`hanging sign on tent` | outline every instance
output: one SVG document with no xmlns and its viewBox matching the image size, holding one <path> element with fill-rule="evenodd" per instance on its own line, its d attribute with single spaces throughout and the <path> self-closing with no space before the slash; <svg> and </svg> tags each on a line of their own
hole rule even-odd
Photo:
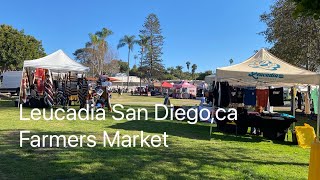
<svg viewBox="0 0 320 180">
<path fill-rule="evenodd" d="M 260 78 L 284 78 L 284 75 L 282 74 L 268 73 L 264 73 L 252 72 L 247 75 L 250 77 L 251 77 L 256 80 Z"/>
<path fill-rule="evenodd" d="M 249 64 L 249 67 L 256 68 L 261 68 L 263 69 L 270 70 L 274 71 L 281 67 L 280 65 L 269 60 L 256 60 Z"/>
</svg>

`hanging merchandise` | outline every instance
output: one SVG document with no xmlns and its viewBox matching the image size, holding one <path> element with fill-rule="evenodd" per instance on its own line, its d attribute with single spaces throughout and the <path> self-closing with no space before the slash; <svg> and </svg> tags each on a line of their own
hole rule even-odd
<svg viewBox="0 0 320 180">
<path fill-rule="evenodd" d="M 212 87 L 213 85 L 213 90 L 214 104 L 216 107 L 218 105 L 219 93 L 219 82 L 215 82 L 214 80 Z"/>
<path fill-rule="evenodd" d="M 304 97 L 305 107 L 304 108 L 305 114 L 311 114 L 310 106 L 310 102 L 309 93 L 304 93 Z"/>
<path fill-rule="evenodd" d="M 81 78 L 79 81 L 79 85 L 78 83 L 79 87 L 78 94 L 80 104 L 80 108 L 84 108 L 86 103 L 88 92 L 88 84 L 86 79 L 85 78 Z"/>
<path fill-rule="evenodd" d="M 269 92 L 269 90 L 267 89 L 258 89 L 256 90 L 257 100 L 257 105 L 262 107 L 266 107 L 268 102 Z"/>
<path fill-rule="evenodd" d="M 44 80 L 45 78 L 45 70 L 42 68 L 36 68 L 36 70 L 34 74 L 35 79 L 37 79 Z"/>
<path fill-rule="evenodd" d="M 233 103 L 237 103 L 236 95 L 237 89 L 238 88 L 230 86 L 230 102 Z"/>
<path fill-rule="evenodd" d="M 301 92 L 297 92 L 296 95 L 298 103 L 298 107 L 296 108 L 301 109 L 302 109 L 301 105 L 302 107 L 302 93 Z M 305 102 L 306 102 L 306 101 L 305 100 Z"/>
<path fill-rule="evenodd" d="M 242 88 L 232 87 L 230 85 L 230 97 L 231 103 L 243 103 L 243 90 Z"/>
<path fill-rule="evenodd" d="M 245 88 L 244 91 L 244 104 L 247 105 L 255 106 L 256 104 L 256 89 L 254 88 Z"/>
<path fill-rule="evenodd" d="M 229 83 L 227 82 L 213 82 L 213 94 L 215 101 L 214 103 L 217 107 L 220 99 L 220 107 L 227 107 L 229 105 L 230 101 L 230 92 Z"/>
<path fill-rule="evenodd" d="M 34 75 L 34 84 L 36 84 L 37 90 L 38 95 L 43 95 L 44 91 L 44 82 L 46 79 L 45 74 L 45 70 L 41 68 L 36 68 Z"/>
<path fill-rule="evenodd" d="M 44 95 L 45 103 L 50 107 L 52 107 L 54 105 L 53 94 L 53 88 L 52 81 L 49 70 L 46 75 L 46 79 L 44 83 L 44 87 L 45 91 Z"/>
<path fill-rule="evenodd" d="M 312 90 L 311 93 L 311 98 L 313 102 L 314 113 L 317 114 L 318 114 L 318 100 L 319 96 L 318 92 L 318 88 L 316 88 Z"/>
<path fill-rule="evenodd" d="M 35 82 L 37 86 L 37 91 L 39 95 L 43 95 L 44 91 L 44 81 L 43 81 L 39 79 L 35 80 L 37 82 Z"/>
<path fill-rule="evenodd" d="M 282 106 L 284 105 L 283 94 L 283 88 L 276 88 L 272 89 L 269 89 L 269 98 L 270 106 Z"/>
<path fill-rule="evenodd" d="M 221 96 L 220 101 L 220 107 L 227 107 L 230 103 L 230 92 L 229 83 L 227 82 L 221 82 L 219 83 L 220 85 L 220 94 L 221 92 L 220 98 Z"/>
</svg>

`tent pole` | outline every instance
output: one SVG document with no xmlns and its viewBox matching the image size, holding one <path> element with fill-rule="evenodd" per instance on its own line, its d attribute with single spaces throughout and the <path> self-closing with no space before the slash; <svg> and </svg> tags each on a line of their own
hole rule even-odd
<svg viewBox="0 0 320 180">
<path fill-rule="evenodd" d="M 295 112 L 296 106 L 296 104 L 294 92 L 295 86 L 293 86 L 292 89 L 291 97 L 292 99 L 292 114 L 295 118 L 296 114 L 296 110 Z M 294 123 L 293 121 L 293 131 L 296 125 L 295 121 Z"/>
<path fill-rule="evenodd" d="M 212 117 L 210 124 L 210 138 L 211 138 L 213 126 L 212 127 L 213 121 L 213 120 L 215 113 L 214 114 L 215 106 L 214 104 L 215 100 L 213 96 L 212 110 L 212 115 L 211 119 Z"/>
<path fill-rule="evenodd" d="M 18 104 L 18 108 L 20 108 L 21 98 L 20 100 L 21 96 L 21 90 L 22 84 L 22 80 L 24 76 L 24 71 L 25 69 L 23 65 L 22 72 L 22 73 L 20 81 L 20 86 L 19 95 Z"/>
<path fill-rule="evenodd" d="M 215 111 L 215 98 L 213 93 L 212 106 L 212 117 L 210 127 L 210 138 L 211 140 L 212 131 L 213 127 L 212 126 L 213 122 L 213 118 L 215 117 L 214 109 Z M 213 91 L 217 82 L 217 75 L 215 78 L 214 84 L 212 84 L 212 89 L 213 87 L 212 91 Z"/>
<path fill-rule="evenodd" d="M 320 87 L 318 87 L 318 108 L 317 112 L 318 110 L 317 114 L 318 112 L 317 117 L 317 134 L 316 132 L 317 138 L 316 136 L 318 142 L 319 140 L 319 133 L 320 119 L 320 97 L 319 99 L 320 91 Z"/>
<path fill-rule="evenodd" d="M 218 95 L 219 93 L 218 100 L 218 107 L 221 107 L 221 84 L 219 80 L 219 84 Z"/>
</svg>

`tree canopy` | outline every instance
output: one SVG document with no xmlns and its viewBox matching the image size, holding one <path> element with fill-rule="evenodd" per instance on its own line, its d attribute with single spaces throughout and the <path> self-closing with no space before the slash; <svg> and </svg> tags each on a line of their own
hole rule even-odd
<svg viewBox="0 0 320 180">
<path fill-rule="evenodd" d="M 8 25 L 2 24 L 0 27 L 0 71 L 2 72 L 8 70 L 18 70 L 22 69 L 24 60 L 30 60 L 39 58 L 45 56 L 46 54 L 42 45 L 42 42 L 38 40 L 34 37 L 30 35 L 26 35 L 23 30 L 18 30 Z"/>
<path fill-rule="evenodd" d="M 105 71 L 105 64 L 110 61 L 116 59 L 116 55 L 114 54 L 112 50 L 109 46 L 107 40 L 108 37 L 114 33 L 109 29 L 107 28 L 102 28 L 102 30 L 95 33 L 89 33 L 89 41 L 86 43 L 84 48 L 77 49 L 73 54 L 78 61 L 84 64 L 89 67 L 90 67 L 91 75 L 94 76 L 100 74 Z"/>
<path fill-rule="evenodd" d="M 150 13 L 147 17 L 144 23 L 143 28 L 144 29 L 140 30 L 140 34 L 145 37 L 149 37 L 145 51 L 145 55 L 146 54 L 143 58 L 143 66 L 146 66 L 147 72 L 145 72 L 145 73 L 149 79 L 152 78 L 159 78 L 159 76 L 164 69 L 164 67 L 162 63 L 162 59 L 161 57 L 163 53 L 162 52 L 162 47 L 164 42 L 164 38 L 162 35 L 162 31 L 160 26 L 160 22 L 156 14 Z"/>
<path fill-rule="evenodd" d="M 114 33 L 105 27 L 102 30 L 95 33 L 89 33 L 89 40 L 83 48 L 77 49 L 74 53 L 75 58 L 80 62 L 90 67 L 93 77 L 103 72 L 105 74 L 112 76 L 118 73 L 128 73 L 132 76 L 137 76 L 147 80 L 150 82 L 154 79 L 161 80 L 188 80 L 195 79 L 204 80 L 205 75 L 209 75 L 211 71 L 206 71 L 202 73 L 201 72 L 197 73 L 197 65 L 193 64 L 189 61 L 185 62 L 185 65 L 179 64 L 174 67 L 169 67 L 165 69 L 162 60 L 162 48 L 164 41 L 164 36 L 163 38 L 159 18 L 154 14 L 149 14 L 144 22 L 142 30 L 140 30 L 139 39 L 136 39 L 136 36 L 132 35 L 124 35 L 119 41 L 116 49 L 126 46 L 128 49 L 128 57 L 127 62 L 117 58 L 117 53 L 112 52 L 112 47 L 109 47 L 107 38 Z M 129 68 L 130 58 L 130 54 L 132 51 L 135 44 L 139 45 L 139 56 L 134 56 L 135 60 L 139 60 L 140 62 L 134 65 L 131 69 Z"/>
<path fill-rule="evenodd" d="M 314 19 L 319 19 L 320 13 L 320 0 L 292 0 L 295 2 L 296 6 L 295 11 L 294 9 L 293 15 L 297 17 L 298 16 L 310 16 L 316 18 Z"/>
<path fill-rule="evenodd" d="M 265 13 L 261 15 L 261 21 L 265 22 L 267 26 L 267 29 L 260 33 L 265 36 L 267 42 L 271 43 L 273 45 L 270 50 L 274 54 L 278 57 L 290 63 L 304 68 L 309 70 L 316 71 L 318 70 L 320 62 L 320 54 L 318 53 L 320 50 L 320 22 L 316 20 L 312 17 L 300 17 L 296 18 L 293 16 L 296 6 L 291 0 L 277 0 L 273 6 L 271 6 L 271 13 Z"/>
</svg>

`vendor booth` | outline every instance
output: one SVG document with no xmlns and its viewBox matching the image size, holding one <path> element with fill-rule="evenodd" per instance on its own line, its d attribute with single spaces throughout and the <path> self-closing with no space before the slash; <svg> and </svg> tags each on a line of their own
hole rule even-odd
<svg viewBox="0 0 320 180">
<path fill-rule="evenodd" d="M 170 83 L 166 81 L 165 81 L 161 83 L 161 90 L 162 94 L 171 95 L 172 93 L 173 85 Z"/>
<path fill-rule="evenodd" d="M 196 96 L 197 91 L 197 87 L 191 84 L 186 81 L 183 81 L 178 84 L 175 84 L 173 85 L 174 89 L 173 97 L 178 98 L 187 99 L 191 98 L 195 98 Z"/>
<path fill-rule="evenodd" d="M 319 85 L 320 79 L 318 74 L 292 65 L 276 57 L 264 49 L 261 49 L 253 56 L 241 63 L 226 67 L 218 68 L 216 70 L 215 88 L 218 93 L 214 93 L 214 104 L 219 107 L 228 107 L 228 105 L 235 102 L 256 107 L 258 106 L 264 108 L 272 106 L 283 106 L 283 87 L 294 87 L 302 84 L 307 85 Z M 259 127 L 260 130 L 269 137 L 274 137 L 271 139 L 276 139 L 283 134 L 284 129 L 288 129 L 291 123 L 295 122 L 295 111 L 293 111 L 293 116 L 278 114 L 280 113 L 264 112 L 254 113 L 248 119 L 249 113 L 243 111 L 246 117 L 242 119 L 249 120 L 245 122 L 238 121 L 245 127 Z M 319 138 L 319 123 L 320 117 L 318 113 L 318 120 L 317 135 Z M 230 89 L 231 93 L 225 93 L 227 89 L 226 86 Z M 275 132 L 270 132 L 270 129 L 275 129 Z M 319 94 L 319 90 L 317 90 L 317 97 Z M 319 102 L 320 98 L 317 98 L 317 102 Z M 320 110 L 316 106 L 317 112 Z M 314 103 L 318 105 L 319 103 Z"/>
<path fill-rule="evenodd" d="M 73 60 L 65 54 L 61 49 L 49 55 L 38 59 L 32 60 L 28 60 L 24 61 L 24 66 L 22 75 L 22 79 L 20 89 L 19 104 L 23 104 L 27 106 L 34 107 L 50 107 L 57 104 L 63 104 L 67 102 L 67 99 L 71 100 L 75 99 L 80 102 L 81 106 L 85 104 L 88 91 L 88 85 L 87 81 L 84 77 L 84 73 L 89 71 L 89 68 Z"/>
<path fill-rule="evenodd" d="M 27 67 L 34 68 L 39 68 L 46 69 L 50 70 L 54 72 L 71 72 L 69 71 L 78 72 L 88 72 L 90 67 L 86 67 L 79 63 L 73 60 L 68 56 L 61 50 L 59 50 L 47 56 L 38 59 L 32 60 L 25 60 L 24 63 L 24 68 L 29 68 Z"/>
</svg>

